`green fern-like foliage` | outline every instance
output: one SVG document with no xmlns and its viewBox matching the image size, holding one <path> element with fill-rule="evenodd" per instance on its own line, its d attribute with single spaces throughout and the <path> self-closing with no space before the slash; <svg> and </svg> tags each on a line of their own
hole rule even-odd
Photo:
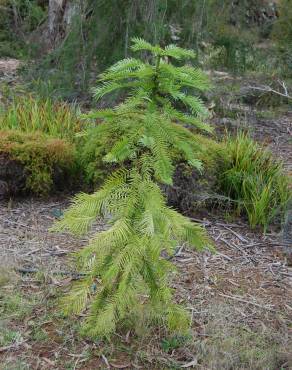
<svg viewBox="0 0 292 370">
<path fill-rule="evenodd" d="M 119 61 L 100 76 L 100 84 L 94 91 L 96 100 L 118 89 L 126 89 L 128 94 L 124 101 L 112 109 L 105 109 L 89 113 L 86 117 L 103 120 L 96 128 L 98 134 L 102 137 L 112 137 L 111 146 L 104 158 L 105 163 L 119 164 L 117 171 L 110 176 L 101 189 L 92 194 L 79 194 L 55 228 L 62 231 L 68 230 L 76 234 L 87 233 L 99 216 L 108 221 L 108 229 L 94 235 L 88 246 L 78 253 L 79 268 L 87 273 L 86 277 L 72 288 L 71 294 L 64 299 L 64 306 L 68 313 L 79 313 L 84 310 L 88 313 L 83 332 L 92 337 L 110 335 L 119 327 L 133 324 L 146 325 L 151 322 L 166 324 L 171 330 L 180 331 L 187 330 L 189 323 L 188 315 L 183 308 L 173 302 L 169 281 L 175 269 L 169 258 L 174 254 L 177 247 L 183 243 L 198 249 L 211 248 L 211 244 L 202 228 L 167 206 L 159 184 L 171 184 L 174 167 L 174 159 L 178 155 L 197 169 L 202 170 L 202 164 L 196 155 L 200 150 L 200 143 L 196 142 L 196 136 L 185 127 L 190 124 L 201 130 L 209 132 L 211 127 L 201 121 L 208 114 L 200 99 L 187 93 L 188 89 L 205 90 L 210 86 L 208 80 L 202 72 L 188 65 L 175 66 L 169 62 L 173 59 L 179 61 L 195 57 L 193 52 L 171 45 L 163 49 L 138 38 L 133 39 L 132 51 L 149 52 L 148 62 L 132 58 Z M 184 106 L 184 110 L 179 110 L 177 106 Z"/>
</svg>

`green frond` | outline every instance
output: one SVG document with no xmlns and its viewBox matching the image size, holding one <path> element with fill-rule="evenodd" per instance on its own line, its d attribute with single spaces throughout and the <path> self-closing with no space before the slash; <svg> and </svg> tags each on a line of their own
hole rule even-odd
<svg viewBox="0 0 292 370">
<path fill-rule="evenodd" d="M 134 113 L 134 112 L 141 115 L 141 111 L 135 111 L 136 108 L 140 109 L 145 107 L 145 104 L 149 103 L 151 100 L 148 92 L 141 88 L 136 88 L 138 89 L 134 89 L 130 96 L 129 96 L 125 99 L 123 103 L 119 104 L 116 108 L 117 113 L 124 113 L 122 114 L 129 113 Z"/>
<path fill-rule="evenodd" d="M 154 221 L 152 212 L 149 210 L 145 210 L 142 215 L 141 220 L 139 224 L 140 229 L 142 233 L 149 236 L 154 235 L 155 229 Z"/>
<path fill-rule="evenodd" d="M 172 44 L 165 47 L 163 52 L 162 55 L 167 56 L 169 56 L 179 60 L 182 59 L 195 59 L 196 57 L 196 55 L 194 51 L 181 48 L 175 45 Z"/>
<path fill-rule="evenodd" d="M 99 87 L 92 89 L 93 95 L 96 100 L 98 100 L 104 96 L 117 90 L 119 90 L 123 88 L 132 88 L 136 87 L 140 84 L 139 83 L 134 81 L 132 82 L 121 82 L 121 83 L 113 81 L 109 81 L 111 82 L 103 82 Z"/>
<path fill-rule="evenodd" d="M 116 317 L 115 319 L 116 310 L 114 304 L 110 303 L 105 306 L 106 307 L 98 312 L 91 312 L 91 313 L 87 321 L 87 325 L 85 325 L 84 330 L 89 337 L 95 338 L 100 336 L 105 337 L 111 334 L 115 331 L 116 325 Z"/>
<path fill-rule="evenodd" d="M 67 316 L 73 314 L 79 314 L 86 308 L 90 298 L 91 291 L 90 291 L 92 284 L 92 279 L 85 279 L 77 283 L 75 283 L 69 294 L 60 300 L 60 306 L 63 312 Z"/>
<path fill-rule="evenodd" d="M 160 70 L 163 80 L 163 85 L 165 90 L 168 83 L 168 90 L 171 91 L 171 84 L 182 87 L 191 87 L 203 91 L 210 89 L 210 82 L 208 77 L 200 70 L 194 68 L 190 66 L 177 67 L 170 64 L 162 61 L 160 65 Z"/>
<path fill-rule="evenodd" d="M 188 313 L 181 307 L 177 305 L 171 305 L 168 307 L 167 318 L 167 322 L 169 329 L 173 332 L 184 334 L 188 333 L 187 332 L 190 327 L 190 318 Z"/>
<path fill-rule="evenodd" d="M 171 159 L 168 155 L 166 149 L 159 145 L 154 145 L 153 147 L 154 159 L 153 167 L 156 179 L 161 182 L 165 184 L 172 185 L 172 176 L 174 169 Z"/>
<path fill-rule="evenodd" d="M 110 67 L 109 66 L 108 71 L 117 72 L 118 72 L 125 70 L 130 70 L 135 69 L 142 66 L 144 64 L 141 60 L 133 58 L 127 58 L 122 60 L 121 60 L 114 64 Z"/>
<path fill-rule="evenodd" d="M 192 159 L 188 159 L 188 163 L 193 167 L 196 168 L 201 174 L 203 171 L 203 165 L 202 161 L 199 161 L 201 160 L 194 158 L 190 158 Z"/>
<path fill-rule="evenodd" d="M 102 82 L 106 82 L 112 80 L 116 81 L 116 82 L 124 80 L 132 80 L 136 78 L 141 80 L 146 77 L 151 78 L 154 74 L 154 69 L 149 65 L 145 64 L 141 64 L 139 68 L 135 70 L 129 69 L 122 70 L 117 72 L 118 71 L 109 71 L 109 70 L 105 72 L 99 76 L 99 80 Z"/>
<path fill-rule="evenodd" d="M 73 204 L 71 206 L 64 214 L 61 220 L 55 223 L 51 230 L 54 231 L 69 231 L 73 233 L 79 235 L 83 234 L 88 231 L 88 230 L 98 215 L 100 215 L 102 209 L 105 196 L 104 192 L 100 191 L 100 192 L 90 195 L 82 193 L 77 195 L 73 200 Z"/>
<path fill-rule="evenodd" d="M 85 114 L 80 115 L 80 118 L 83 119 L 89 119 L 106 118 L 110 118 L 114 117 L 115 113 L 114 110 L 110 109 L 100 109 L 102 110 L 92 111 L 91 111 Z"/>
<path fill-rule="evenodd" d="M 93 95 L 96 100 L 98 100 L 105 95 L 114 91 L 118 89 L 122 88 L 122 85 L 116 82 L 104 82 L 103 84 L 96 88 L 92 89 Z"/>
<path fill-rule="evenodd" d="M 187 107 L 189 107 L 192 113 L 198 116 L 203 116 L 207 117 L 209 114 L 202 101 L 198 98 L 194 96 L 189 96 L 181 92 L 173 92 L 171 93 L 172 97 L 176 100 L 179 100 L 184 103 Z"/>
<path fill-rule="evenodd" d="M 200 250 L 207 249 L 214 250 L 213 244 L 211 243 L 209 238 L 208 238 L 205 230 L 199 225 L 193 223 L 189 221 L 189 225 L 187 222 L 184 226 L 184 231 L 182 235 L 183 239 L 187 241 L 190 246 L 196 248 L 194 249 Z"/>
<path fill-rule="evenodd" d="M 135 37 L 131 39 L 132 43 L 131 49 L 134 51 L 139 51 L 146 50 L 151 52 L 156 55 L 163 55 L 163 49 L 158 46 L 154 46 L 152 45 L 148 42 L 141 38 Z"/>
<path fill-rule="evenodd" d="M 211 86 L 211 83 L 209 77 L 201 70 L 188 65 L 184 65 L 186 66 L 179 67 L 180 74 L 182 77 L 182 82 L 187 82 L 187 79 L 191 80 L 193 87 L 194 87 L 199 90 L 203 91 L 210 90 Z"/>
<path fill-rule="evenodd" d="M 125 137 L 121 139 L 123 140 L 117 142 L 108 154 L 104 157 L 104 161 L 109 162 L 119 162 L 124 160 L 128 158 L 134 153 L 134 149 L 132 148 L 132 144 L 129 138 Z"/>
</svg>

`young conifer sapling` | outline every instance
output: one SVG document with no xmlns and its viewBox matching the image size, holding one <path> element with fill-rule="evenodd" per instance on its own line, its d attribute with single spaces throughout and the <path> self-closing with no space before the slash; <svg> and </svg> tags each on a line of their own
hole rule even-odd
<svg viewBox="0 0 292 370">
<path fill-rule="evenodd" d="M 196 142 L 195 137 L 185 126 L 190 125 L 207 132 L 211 131 L 210 126 L 202 122 L 208 113 L 200 99 L 187 92 L 197 90 L 203 91 L 209 89 L 209 81 L 203 72 L 189 65 L 176 66 L 170 61 L 180 62 L 195 57 L 194 52 L 171 45 L 164 47 L 154 46 L 139 38 L 133 38 L 132 51 L 141 51 L 148 56 L 147 61 L 131 58 L 121 60 L 106 70 L 99 78 L 100 85 L 94 89 L 94 95 L 97 100 L 117 90 L 127 91 L 126 99 L 112 109 L 104 109 L 89 113 L 86 117 L 102 120 L 95 129 L 102 136 L 116 131 L 122 133 L 115 138 L 104 159 L 107 163 L 118 163 L 120 169 L 110 175 L 101 188 L 92 194 L 79 194 L 74 198 L 73 203 L 54 229 L 82 234 L 89 230 L 99 216 L 107 220 L 108 228 L 94 235 L 87 246 L 77 253 L 79 267 L 87 276 L 74 285 L 69 295 L 63 299 L 67 313 L 79 313 L 86 309 L 87 315 L 83 328 L 85 334 L 92 337 L 110 335 L 119 328 L 153 323 L 166 325 L 171 330 L 178 332 L 186 330 L 189 325 L 189 314 L 179 305 L 174 303 L 170 284 L 175 267 L 167 256 L 173 256 L 177 247 L 184 243 L 199 250 L 212 246 L 203 228 L 167 206 L 160 184 L 172 184 L 175 159 L 178 155 L 191 165 L 201 171 L 203 165 L 196 155 L 200 149 L 200 144 Z"/>
</svg>

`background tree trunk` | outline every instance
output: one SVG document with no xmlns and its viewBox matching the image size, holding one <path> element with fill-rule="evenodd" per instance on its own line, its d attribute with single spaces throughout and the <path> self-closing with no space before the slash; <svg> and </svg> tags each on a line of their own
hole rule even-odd
<svg viewBox="0 0 292 370">
<path fill-rule="evenodd" d="M 68 0 L 49 0 L 48 19 L 48 37 L 52 45 L 56 43 L 57 39 L 58 39 L 62 38 L 63 34 L 63 17 L 67 1 Z"/>
</svg>

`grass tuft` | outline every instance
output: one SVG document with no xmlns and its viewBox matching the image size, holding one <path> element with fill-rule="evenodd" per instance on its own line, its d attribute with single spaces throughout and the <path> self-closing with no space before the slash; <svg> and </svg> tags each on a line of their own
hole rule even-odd
<svg viewBox="0 0 292 370">
<path fill-rule="evenodd" d="M 266 232 L 269 225 L 278 217 L 282 217 L 284 213 L 288 203 L 292 196 L 291 187 L 291 181 L 284 171 L 282 163 L 274 159 L 272 154 L 269 150 L 261 148 L 249 135 L 241 132 L 234 138 L 228 137 L 225 141 L 226 162 L 224 170 L 221 174 L 219 180 L 221 190 L 232 199 L 236 201 L 238 213 L 244 212 L 247 216 L 250 224 L 253 228 L 260 224 Z"/>
<path fill-rule="evenodd" d="M 81 131 L 82 127 L 82 123 L 77 116 L 78 114 L 78 110 L 76 106 L 71 106 L 63 102 L 54 102 L 50 99 L 35 98 L 30 95 L 26 96 L 14 96 L 12 103 L 2 110 L 0 114 L 0 130 L 19 130 L 27 133 L 31 133 L 39 131 L 50 136 L 58 138 L 65 138 L 72 141 L 76 133 Z"/>
</svg>

